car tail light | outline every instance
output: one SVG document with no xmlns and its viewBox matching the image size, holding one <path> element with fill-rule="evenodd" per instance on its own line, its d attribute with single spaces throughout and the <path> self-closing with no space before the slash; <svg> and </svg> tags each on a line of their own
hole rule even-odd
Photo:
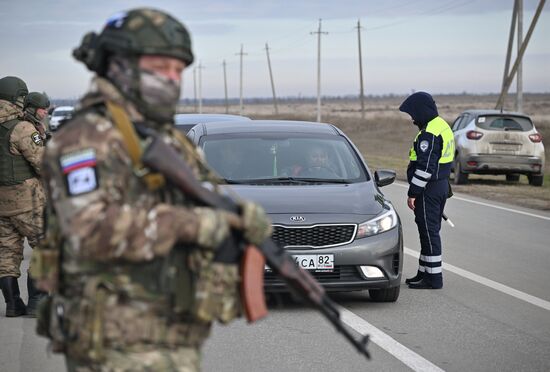
<svg viewBox="0 0 550 372">
<path fill-rule="evenodd" d="M 529 139 L 534 143 L 538 143 L 542 142 L 542 135 L 538 133 L 534 133 L 534 134 L 529 135 Z"/>
<path fill-rule="evenodd" d="M 483 135 L 483 133 L 473 130 L 471 130 L 466 133 L 467 138 L 473 140 L 479 140 Z"/>
<path fill-rule="evenodd" d="M 478 163 L 477 161 L 469 161 L 468 160 L 467 165 L 471 167 L 475 167 L 479 164 Z"/>
</svg>

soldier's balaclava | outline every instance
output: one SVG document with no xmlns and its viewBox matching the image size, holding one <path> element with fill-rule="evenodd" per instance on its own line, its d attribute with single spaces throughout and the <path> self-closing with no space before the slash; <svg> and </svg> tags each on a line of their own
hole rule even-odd
<svg viewBox="0 0 550 372">
<path fill-rule="evenodd" d="M 154 121 L 163 123 L 168 122 L 172 122 L 180 95 L 181 89 L 180 83 L 166 77 L 147 70 L 139 69 L 138 64 L 137 57 L 129 57 L 118 55 L 113 55 L 109 60 L 107 70 L 105 76 L 122 92 L 124 96 L 134 103 L 139 111 L 147 118 Z"/>
</svg>

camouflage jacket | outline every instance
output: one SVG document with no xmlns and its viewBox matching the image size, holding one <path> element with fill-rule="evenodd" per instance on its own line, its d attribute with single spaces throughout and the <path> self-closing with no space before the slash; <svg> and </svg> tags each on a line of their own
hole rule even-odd
<svg viewBox="0 0 550 372">
<path fill-rule="evenodd" d="M 34 209 L 43 207 L 45 198 L 41 182 L 38 177 L 25 180 L 22 184 L 10 186 L 0 186 L 0 216 L 11 216 L 27 212 Z M 27 121 L 22 120 L 14 128 L 9 139 L 9 149 L 11 154 L 23 156 L 29 163 L 32 167 L 37 175 L 41 175 L 41 166 L 44 149 L 43 142 L 34 125 Z M 19 119 L 23 117 L 22 111 L 15 105 L 10 102 L 4 100 L 0 100 L 0 124 L 15 119 Z"/>
<path fill-rule="evenodd" d="M 196 244 L 199 221 L 191 202 L 179 191 L 167 186 L 153 193 L 133 170 L 131 159 L 121 134 L 115 126 L 104 104 L 108 100 L 124 107 L 132 122 L 142 122 L 143 118 L 129 102 L 125 101 L 115 87 L 103 78 L 96 78 L 72 120 L 57 132 L 47 146 L 44 161 L 44 176 L 63 243 L 60 291 L 71 303 L 67 312 L 70 323 L 74 324 L 81 340 L 103 338 L 107 344 L 116 347 L 159 344 L 199 346 L 209 333 L 211 318 L 197 317 L 188 298 L 197 289 L 175 293 L 196 284 L 201 265 L 210 265 L 213 252 L 198 248 Z M 238 271 L 236 267 L 227 272 L 223 270 L 216 280 L 230 275 L 231 281 L 228 298 L 234 308 L 233 317 L 238 315 L 237 292 Z M 172 133 L 173 126 L 167 125 L 161 137 L 180 152 L 198 173 L 197 165 Z M 92 316 L 93 322 L 102 324 L 103 335 L 97 335 L 81 324 L 90 318 L 88 305 L 101 312 Z M 84 342 L 72 348 L 86 349 L 91 347 Z M 195 272 L 190 279 L 187 268 Z M 98 294 L 100 290 L 107 292 L 105 296 Z M 181 245 L 185 249 L 172 249 Z"/>
</svg>

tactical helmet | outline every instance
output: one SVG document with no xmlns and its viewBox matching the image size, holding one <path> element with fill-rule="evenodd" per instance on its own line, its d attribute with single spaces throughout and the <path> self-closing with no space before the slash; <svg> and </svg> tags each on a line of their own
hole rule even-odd
<svg viewBox="0 0 550 372">
<path fill-rule="evenodd" d="M 24 107 L 25 109 L 30 108 L 39 109 L 37 108 L 48 109 L 50 105 L 49 97 L 45 94 L 37 92 L 30 92 L 26 97 L 24 103 Z"/>
<path fill-rule="evenodd" d="M 77 60 L 81 61 L 91 70 L 96 72 L 100 75 L 104 75 L 107 65 L 107 61 L 110 55 L 115 54 L 127 56 L 156 55 L 173 57 L 183 61 L 188 66 L 193 62 L 194 58 L 191 48 L 190 36 L 185 26 L 168 14 L 161 11 L 148 8 L 140 8 L 129 11 L 118 13 L 108 19 L 105 26 L 99 36 L 94 32 L 87 33 L 83 38 L 80 46 L 73 50 L 73 55 Z"/>
<path fill-rule="evenodd" d="M 28 90 L 27 86 L 24 81 L 19 78 L 12 76 L 8 76 L 0 79 L 0 99 L 6 100 L 18 105 L 23 106 L 23 98 L 28 94 Z"/>
</svg>

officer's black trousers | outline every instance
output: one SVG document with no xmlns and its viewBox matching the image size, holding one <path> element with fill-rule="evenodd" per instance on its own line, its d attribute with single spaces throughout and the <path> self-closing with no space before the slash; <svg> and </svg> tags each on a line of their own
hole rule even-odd
<svg viewBox="0 0 550 372">
<path fill-rule="evenodd" d="M 419 271 L 424 274 L 424 278 L 435 288 L 439 288 L 443 286 L 442 275 L 442 249 L 440 235 L 441 221 L 444 208 L 448 193 L 448 180 L 444 179 L 430 182 L 428 182 L 424 191 L 415 201 L 415 221 L 417 225 L 419 233 L 421 246 L 421 254 L 419 260 Z"/>
</svg>

